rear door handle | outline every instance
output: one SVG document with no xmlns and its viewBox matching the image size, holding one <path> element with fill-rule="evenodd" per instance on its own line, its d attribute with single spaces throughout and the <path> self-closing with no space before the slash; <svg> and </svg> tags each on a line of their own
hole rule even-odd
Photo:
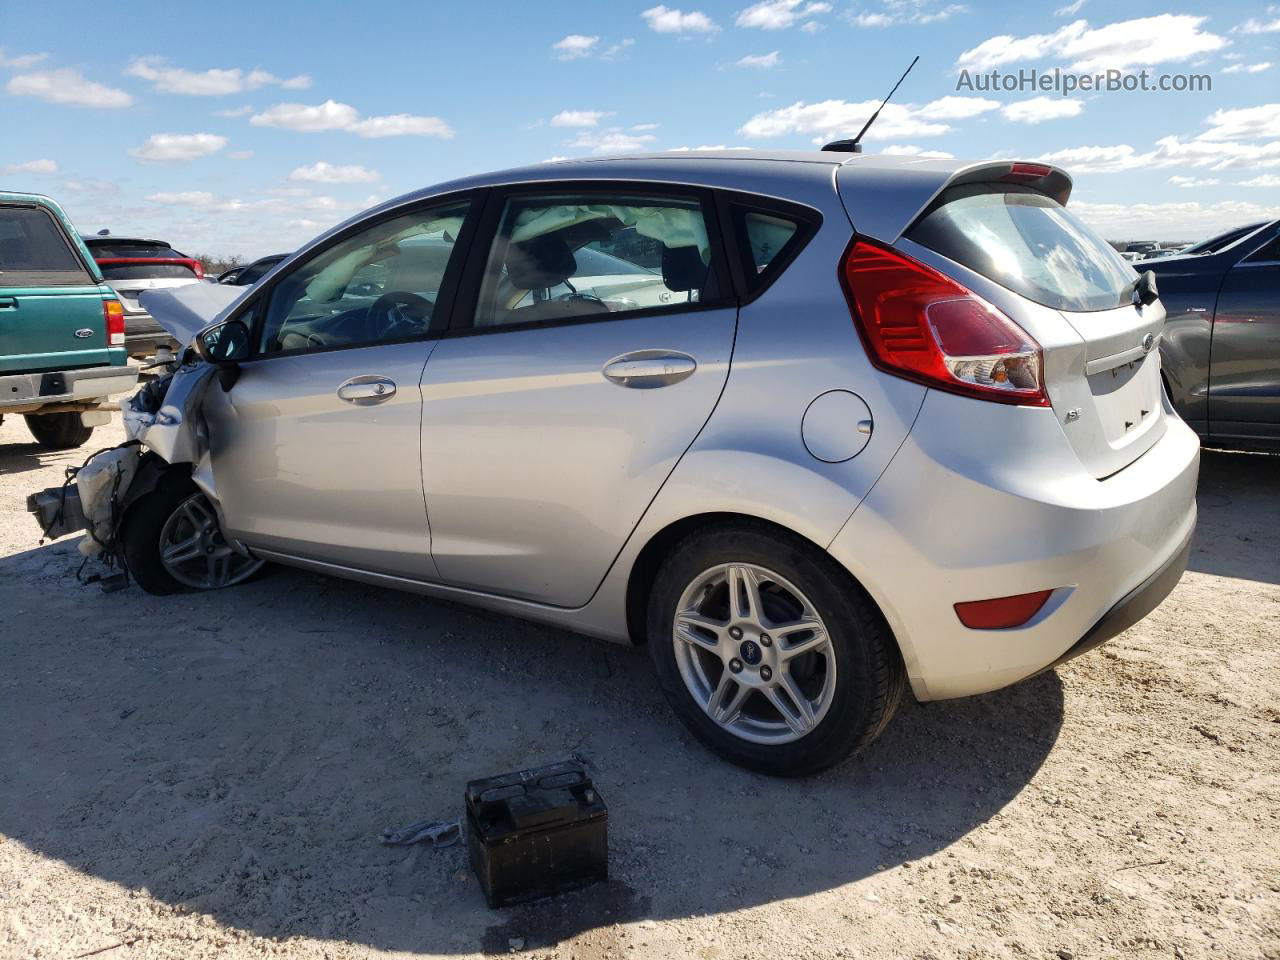
<svg viewBox="0 0 1280 960">
<path fill-rule="evenodd" d="M 694 373 L 697 366 L 696 361 L 686 354 L 663 350 L 642 350 L 622 355 L 608 362 L 602 370 L 603 377 L 620 386 L 644 389 L 670 385 L 685 379 Z"/>
<path fill-rule="evenodd" d="M 0 309 L 15 309 L 17 306 L 16 298 L 12 297 L 0 297 Z"/>
<path fill-rule="evenodd" d="M 394 381 L 382 376 L 374 375 L 363 375 L 348 379 L 337 388 L 337 396 L 344 401 L 361 406 L 378 404 L 390 399 L 395 394 L 397 387 Z"/>
</svg>

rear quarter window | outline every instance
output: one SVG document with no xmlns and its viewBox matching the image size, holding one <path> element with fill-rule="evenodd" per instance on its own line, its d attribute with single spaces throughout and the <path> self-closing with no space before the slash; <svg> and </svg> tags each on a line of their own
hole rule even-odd
<svg viewBox="0 0 1280 960">
<path fill-rule="evenodd" d="M 60 226 L 49 212 L 37 206 L 0 206 L 0 287 L 87 284 L 94 283 Z"/>
<path fill-rule="evenodd" d="M 759 295 L 782 273 L 816 231 L 818 224 L 818 214 L 805 208 L 770 204 L 758 207 L 750 203 L 734 200 L 728 205 L 737 243 L 742 279 L 749 299 Z"/>
<path fill-rule="evenodd" d="M 1124 305 L 1136 272 L 1115 250 L 1054 199 L 1026 188 L 976 184 L 948 189 L 907 232 L 906 237 L 1039 304 L 1064 311 L 1089 312 L 1108 310 Z"/>
</svg>

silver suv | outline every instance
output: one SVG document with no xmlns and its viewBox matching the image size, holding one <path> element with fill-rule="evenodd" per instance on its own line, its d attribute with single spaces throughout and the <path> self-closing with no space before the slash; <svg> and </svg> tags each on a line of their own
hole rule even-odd
<svg viewBox="0 0 1280 960">
<path fill-rule="evenodd" d="M 649 649 L 670 704 L 699 738 L 732 761 L 773 774 L 805 774 L 837 763 L 880 733 L 907 688 L 922 701 L 999 689 L 1089 649 L 1144 617 L 1173 587 L 1185 566 L 1195 517 L 1198 442 L 1163 397 L 1157 346 L 1165 319 L 1153 287 L 1065 208 L 1071 179 L 1053 166 L 1005 161 L 978 164 L 833 153 L 732 152 L 554 163 L 452 182 L 386 203 L 317 238 L 249 289 L 200 285 L 143 295 L 154 316 L 195 344 L 177 374 L 136 401 L 125 419 L 147 447 L 123 525 L 123 551 L 138 583 L 156 593 L 236 584 L 270 561 L 470 603 Z"/>
</svg>

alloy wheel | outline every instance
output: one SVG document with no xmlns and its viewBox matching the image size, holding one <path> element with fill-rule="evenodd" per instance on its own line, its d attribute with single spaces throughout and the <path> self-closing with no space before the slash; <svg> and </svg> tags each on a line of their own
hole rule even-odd
<svg viewBox="0 0 1280 960">
<path fill-rule="evenodd" d="M 221 532 L 216 512 L 203 493 L 194 493 L 180 503 L 163 526 L 160 536 L 160 559 L 168 574 L 183 585 L 200 589 L 215 589 L 239 583 L 256 573 L 263 565 L 263 561 L 246 556 L 227 543 Z"/>
<path fill-rule="evenodd" d="M 682 593 L 674 617 L 672 635 L 678 669 L 691 696 L 715 723 L 737 737 L 755 743 L 778 744 L 796 741 L 816 728 L 831 706 L 836 684 L 836 661 L 830 635 L 815 607 L 793 583 L 760 565 L 732 562 L 714 567 L 697 576 Z"/>
</svg>

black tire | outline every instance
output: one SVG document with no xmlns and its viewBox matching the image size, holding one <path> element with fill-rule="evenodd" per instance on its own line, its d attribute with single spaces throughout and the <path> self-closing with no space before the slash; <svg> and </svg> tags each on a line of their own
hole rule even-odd
<svg viewBox="0 0 1280 960">
<path fill-rule="evenodd" d="M 693 533 L 677 543 L 661 566 L 650 594 L 647 621 L 647 640 L 662 690 L 678 716 L 703 743 L 733 763 L 770 775 L 792 777 L 813 774 L 849 758 L 881 734 L 899 704 L 905 688 L 905 672 L 892 634 L 877 607 L 847 572 L 815 545 L 765 524 L 743 522 Z M 673 622 L 682 593 L 704 572 L 725 563 L 755 564 L 789 580 L 809 599 L 827 627 L 835 660 L 835 687 L 826 713 L 811 731 L 790 743 L 756 743 L 741 738 L 713 721 L 686 686 L 676 659 Z"/>
<path fill-rule="evenodd" d="M 165 524 L 180 504 L 199 490 L 189 476 L 176 469 L 170 469 L 162 478 L 154 490 L 144 495 L 128 509 L 121 524 L 120 543 L 128 570 L 134 581 L 146 592 L 155 595 L 166 595 L 193 591 L 191 587 L 184 585 L 172 577 L 165 568 L 160 558 L 160 537 Z"/>
<path fill-rule="evenodd" d="M 79 413 L 53 413 L 51 414 L 25 414 L 24 418 L 31 433 L 41 447 L 54 450 L 63 450 L 76 448 L 85 444 L 90 438 L 94 429 L 83 424 Z"/>
</svg>

